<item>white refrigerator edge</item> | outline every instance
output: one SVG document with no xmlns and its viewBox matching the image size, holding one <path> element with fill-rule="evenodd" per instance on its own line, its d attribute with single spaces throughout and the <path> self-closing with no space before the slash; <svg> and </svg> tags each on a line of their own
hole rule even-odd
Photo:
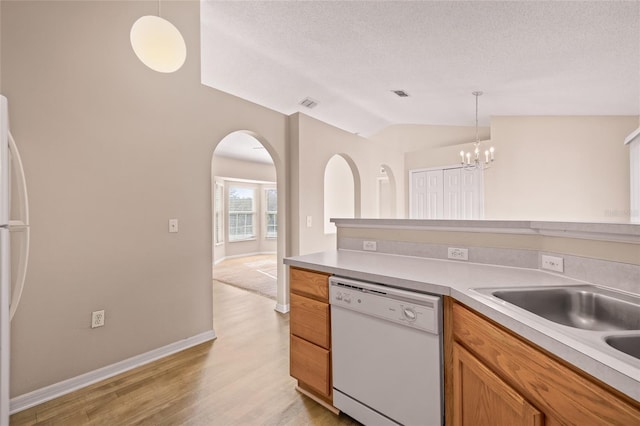
<svg viewBox="0 0 640 426">
<path fill-rule="evenodd" d="M 18 307 L 25 281 L 28 261 L 30 229 L 29 224 L 28 199 L 24 172 L 21 159 L 14 140 L 9 130 L 8 105 L 6 97 L 0 95 L 0 426 L 9 425 L 10 403 L 10 323 Z"/>
</svg>

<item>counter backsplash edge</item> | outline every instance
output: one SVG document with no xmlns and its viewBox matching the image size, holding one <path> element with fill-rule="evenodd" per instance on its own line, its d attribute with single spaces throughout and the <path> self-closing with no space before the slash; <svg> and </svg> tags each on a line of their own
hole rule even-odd
<svg viewBox="0 0 640 426">
<path fill-rule="evenodd" d="M 533 269 L 542 269 L 542 256 L 547 255 L 561 257 L 564 263 L 564 271 L 562 275 L 596 284 L 634 293 L 640 293 L 640 265 L 622 262 L 584 257 L 546 251 L 529 249 L 487 247 L 435 244 L 427 242 L 412 242 L 376 239 L 376 252 L 379 253 L 440 259 L 448 259 L 448 247 L 468 248 L 468 258 L 467 262 Z M 348 237 L 342 236 L 338 232 L 337 248 L 341 249 L 363 251 L 364 242 L 373 239 Z"/>
</svg>

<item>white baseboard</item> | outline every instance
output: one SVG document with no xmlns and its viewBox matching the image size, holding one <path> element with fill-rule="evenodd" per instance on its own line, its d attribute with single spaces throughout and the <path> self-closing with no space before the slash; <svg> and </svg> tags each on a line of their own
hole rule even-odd
<svg viewBox="0 0 640 426">
<path fill-rule="evenodd" d="M 290 304 L 281 304 L 277 303 L 275 309 L 275 311 L 279 312 L 284 314 L 289 312 L 290 310 Z"/>
<path fill-rule="evenodd" d="M 199 334 L 124 360 L 60 382 L 45 387 L 13 398 L 10 402 L 10 414 L 16 413 L 77 390 L 135 368 L 197 345 L 215 339 L 216 335 L 214 329 Z"/>
</svg>

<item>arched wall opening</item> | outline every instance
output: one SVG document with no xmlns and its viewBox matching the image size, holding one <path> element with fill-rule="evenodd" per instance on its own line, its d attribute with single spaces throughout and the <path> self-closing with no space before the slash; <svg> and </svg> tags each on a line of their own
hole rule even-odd
<svg viewBox="0 0 640 426">
<path fill-rule="evenodd" d="M 215 264 L 226 258 L 237 256 L 243 252 L 242 246 L 251 253 L 268 252 L 275 252 L 276 264 L 272 270 L 265 271 L 271 275 L 276 274 L 276 312 L 288 312 L 288 306 L 285 271 L 283 261 L 286 245 L 286 185 L 282 177 L 285 173 L 282 161 L 273 147 L 266 139 L 255 133 L 247 130 L 239 130 L 228 134 L 214 145 L 211 160 L 211 217 L 212 225 L 211 240 L 213 257 L 212 262 L 215 272 Z M 227 146 L 230 139 L 238 152 L 234 154 L 232 148 L 230 154 Z M 225 164 L 218 161 L 225 145 Z M 251 193 L 254 197 L 252 209 L 248 201 Z M 233 213 L 229 213 L 230 204 L 234 204 Z M 231 250 L 227 249 L 231 243 L 236 247 Z M 248 174 L 244 177 L 241 176 L 243 170 Z M 265 158 L 271 158 L 270 165 Z M 246 150 L 243 154 L 241 144 Z M 248 156 L 251 160 L 247 160 L 243 155 Z M 276 170 L 269 171 L 269 166 Z"/>
<path fill-rule="evenodd" d="M 396 218 L 397 216 L 396 198 L 397 194 L 397 189 L 395 176 L 391 168 L 385 164 L 381 164 L 376 187 L 378 218 Z"/>
<path fill-rule="evenodd" d="M 334 224 L 330 222 L 330 218 L 358 218 L 361 214 L 361 186 L 359 173 L 354 161 L 347 154 L 335 154 L 330 158 L 325 167 L 324 180 L 324 230 L 325 234 L 336 234 L 336 228 Z"/>
</svg>

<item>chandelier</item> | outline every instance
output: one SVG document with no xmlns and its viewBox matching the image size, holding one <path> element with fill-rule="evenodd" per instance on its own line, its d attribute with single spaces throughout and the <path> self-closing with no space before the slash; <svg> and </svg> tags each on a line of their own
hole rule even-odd
<svg viewBox="0 0 640 426">
<path fill-rule="evenodd" d="M 478 169 L 483 170 L 489 168 L 494 159 L 494 154 L 495 150 L 493 146 L 484 151 L 484 158 L 481 158 L 481 154 L 480 143 L 478 133 L 478 97 L 482 95 L 483 91 L 475 91 L 471 93 L 475 96 L 475 141 L 473 145 L 473 151 L 465 152 L 464 150 L 460 151 L 461 163 L 465 170 L 476 170 Z"/>
</svg>

